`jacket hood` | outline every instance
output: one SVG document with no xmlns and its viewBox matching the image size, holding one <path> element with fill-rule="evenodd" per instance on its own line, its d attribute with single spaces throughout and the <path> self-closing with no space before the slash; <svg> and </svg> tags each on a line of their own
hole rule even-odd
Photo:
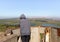
<svg viewBox="0 0 60 42">
<path fill-rule="evenodd" d="M 20 17 L 20 19 L 25 19 L 26 17 L 23 13 Z"/>
</svg>

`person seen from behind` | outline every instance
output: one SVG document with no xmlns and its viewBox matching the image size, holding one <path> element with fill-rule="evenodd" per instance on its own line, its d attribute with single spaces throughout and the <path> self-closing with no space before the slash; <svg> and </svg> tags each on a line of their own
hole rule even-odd
<svg viewBox="0 0 60 42">
<path fill-rule="evenodd" d="M 30 23 L 28 19 L 26 18 L 24 14 L 23 13 L 20 17 L 20 30 L 21 38 L 22 42 L 29 42 L 30 38 L 31 31 L 30 28 Z"/>
</svg>

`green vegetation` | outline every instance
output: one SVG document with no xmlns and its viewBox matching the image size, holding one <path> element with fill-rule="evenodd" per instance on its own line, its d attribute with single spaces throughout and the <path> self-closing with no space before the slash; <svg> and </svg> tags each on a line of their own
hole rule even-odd
<svg viewBox="0 0 60 42">
<path fill-rule="evenodd" d="M 11 29 L 15 29 L 19 28 L 19 25 L 9 24 L 0 24 L 0 32 L 4 32 L 8 29 L 6 28 Z"/>
<path fill-rule="evenodd" d="M 6 27 L 1 25 L 0 26 L 0 32 L 3 31 L 7 30 L 6 29 Z"/>
<path fill-rule="evenodd" d="M 44 35 L 45 34 L 41 33 L 40 34 L 41 39 L 43 39 Z"/>
<path fill-rule="evenodd" d="M 6 27 L 13 29 L 15 29 L 19 27 L 19 19 L 17 18 L 13 18 L 15 19 L 0 19 L 0 32 L 3 31 L 4 31 L 8 28 Z M 29 19 L 31 23 L 31 26 L 39 26 L 44 23 L 45 25 L 45 23 L 50 24 L 58 24 L 56 25 L 60 26 L 60 21 L 53 20 L 51 19 L 40 18 L 38 19 L 32 18 L 30 19 Z"/>
</svg>

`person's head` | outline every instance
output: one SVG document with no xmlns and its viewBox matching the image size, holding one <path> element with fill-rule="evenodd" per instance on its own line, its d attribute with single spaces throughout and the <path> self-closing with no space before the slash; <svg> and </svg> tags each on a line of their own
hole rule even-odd
<svg viewBox="0 0 60 42">
<path fill-rule="evenodd" d="M 26 17 L 23 13 L 20 17 L 20 19 L 26 19 Z"/>
</svg>

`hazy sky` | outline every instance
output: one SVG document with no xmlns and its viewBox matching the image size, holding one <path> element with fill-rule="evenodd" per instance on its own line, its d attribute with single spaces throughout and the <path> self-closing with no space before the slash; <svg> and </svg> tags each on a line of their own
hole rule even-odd
<svg viewBox="0 0 60 42">
<path fill-rule="evenodd" d="M 60 17 L 60 0 L 0 0 L 0 17 L 8 18 L 9 17 L 18 17 L 22 14 L 24 13 L 27 17 L 35 17 L 33 16 L 38 17 Z"/>
</svg>

